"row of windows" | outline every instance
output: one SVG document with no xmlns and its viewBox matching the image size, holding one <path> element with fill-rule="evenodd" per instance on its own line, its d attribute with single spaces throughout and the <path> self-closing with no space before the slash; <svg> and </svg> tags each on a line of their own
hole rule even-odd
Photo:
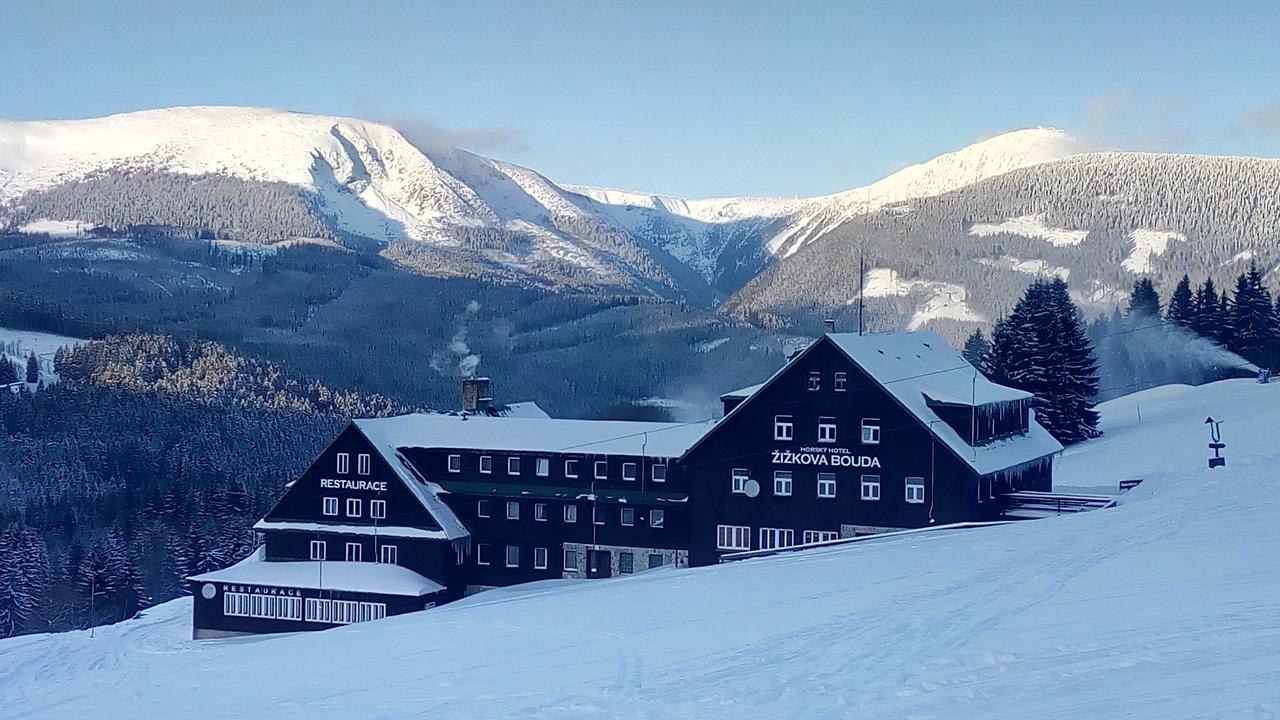
<svg viewBox="0 0 1280 720">
<path fill-rule="evenodd" d="M 398 564 L 398 546 L 391 544 L 378 544 L 378 562 L 385 564 Z M 311 540 L 309 547 L 309 560 L 327 560 L 327 542 L 323 540 Z M 346 542 L 344 560 L 350 562 L 363 562 L 363 544 L 356 542 Z"/>
<path fill-rule="evenodd" d="M 339 474 L 348 474 L 350 471 L 350 454 L 345 452 L 340 452 L 336 454 L 336 472 Z M 365 453 L 361 453 L 357 455 L 357 473 L 360 475 L 369 475 L 371 472 L 371 459 L 369 454 Z"/>
<path fill-rule="evenodd" d="M 717 549 L 729 551 L 742 551 L 751 550 L 751 528 L 747 526 L 719 525 L 717 529 Z M 795 546 L 795 531 L 790 529 L 774 528 L 759 528 L 757 549 L 775 549 Z M 834 531 L 805 530 L 802 534 L 803 545 L 834 540 L 839 538 L 839 533 Z"/>
<path fill-rule="evenodd" d="M 837 497 L 837 488 L 836 473 L 818 472 L 816 479 L 816 493 L 818 498 L 830 499 Z M 924 479 L 919 477 L 909 477 L 905 479 L 904 498 L 905 502 L 913 504 L 923 503 L 925 499 Z M 881 500 L 880 475 L 861 475 L 860 499 L 870 501 Z M 774 480 L 773 495 L 778 496 L 792 496 L 794 483 L 793 471 L 774 471 Z M 749 470 L 744 468 L 733 468 L 731 480 L 731 493 L 746 494 L 748 483 L 750 479 Z"/>
<path fill-rule="evenodd" d="M 795 440 L 795 426 L 794 417 L 790 415 L 775 415 L 774 420 L 774 440 L 791 441 Z M 835 417 L 819 417 L 817 428 L 817 441 L 821 443 L 835 443 L 838 439 L 838 427 Z M 860 439 L 862 444 L 879 444 L 881 437 L 881 427 L 879 418 L 862 418 L 861 423 L 861 432 Z"/>
<path fill-rule="evenodd" d="M 569 478 L 578 478 L 582 461 L 575 459 L 566 459 L 564 463 L 564 477 Z M 626 481 L 635 481 L 638 477 L 638 464 L 634 462 L 622 463 L 622 479 Z M 608 461 L 595 461 L 592 469 L 594 480 L 608 480 Z M 483 474 L 491 474 L 493 470 L 493 456 L 481 454 L 478 458 L 478 471 Z M 535 458 L 535 471 L 537 476 L 546 477 L 550 475 L 550 458 Z M 450 473 L 462 473 L 462 456 L 458 454 L 449 454 L 447 460 L 447 468 Z M 512 456 L 506 459 L 506 475 L 519 475 L 521 471 L 521 457 Z M 651 465 L 651 479 L 655 482 L 665 482 L 667 466 L 663 463 Z"/>
<path fill-rule="evenodd" d="M 847 373 L 843 371 L 838 371 L 833 373 L 832 383 L 833 390 L 837 392 L 844 392 L 847 388 Z M 808 377 L 808 390 L 815 392 L 820 390 L 822 385 L 822 373 L 818 371 L 810 371 Z"/>
<path fill-rule="evenodd" d="M 376 603 L 340 600 L 307 598 L 305 602 L 305 619 L 309 622 L 321 622 L 337 624 L 348 624 L 380 619 L 386 617 L 386 605 L 382 603 Z"/>
<path fill-rule="evenodd" d="M 224 592 L 224 603 L 223 614 L 227 616 L 290 620 L 303 620 L 302 598 L 252 593 Z"/>
<path fill-rule="evenodd" d="M 504 562 L 506 568 L 519 568 L 521 561 L 521 551 L 519 546 L 505 545 Z M 578 571 L 578 551 L 574 549 L 564 549 L 562 556 L 562 571 Z M 544 547 L 534 547 L 533 552 L 533 570 L 548 570 L 548 550 Z M 635 571 L 635 553 L 624 551 L 619 553 L 619 571 L 626 575 Z M 486 566 L 491 565 L 490 546 L 486 544 L 476 544 L 476 565 Z M 647 557 L 648 568 L 660 567 L 666 562 L 662 553 L 649 553 Z"/>
<path fill-rule="evenodd" d="M 346 517 L 352 517 L 357 518 L 362 517 L 363 507 L 363 500 L 358 498 L 348 498 L 345 505 Z M 369 501 L 369 518 L 374 519 L 386 519 L 386 501 L 375 499 Z M 326 516 L 339 516 L 339 497 L 323 497 L 322 502 L 322 513 Z"/>
<path fill-rule="evenodd" d="M 631 507 L 623 507 L 619 509 L 620 525 L 629 527 L 636 525 L 636 509 Z M 665 523 L 665 512 L 661 509 L 649 509 L 648 514 L 649 527 L 662 528 Z M 519 520 L 521 513 L 521 505 L 519 501 L 505 501 L 505 517 L 509 520 Z M 566 504 L 563 508 L 562 518 L 564 523 L 577 523 L 578 507 L 573 504 Z M 548 521 L 548 504 L 540 502 L 533 505 L 533 517 L 535 521 Z M 477 518 L 492 518 L 491 500 L 477 500 Z M 595 506 L 593 510 L 593 522 L 597 525 L 605 525 L 609 508 Z"/>
</svg>

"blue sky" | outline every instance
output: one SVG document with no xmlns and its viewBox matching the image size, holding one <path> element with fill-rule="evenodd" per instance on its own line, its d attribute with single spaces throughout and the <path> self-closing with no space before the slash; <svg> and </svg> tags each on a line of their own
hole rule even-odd
<svg viewBox="0 0 1280 720">
<path fill-rule="evenodd" d="M 248 104 L 379 119 L 537 169 L 555 180 L 685 195 L 810 195 L 849 188 L 1003 130 L 1048 124 L 1119 148 L 1280 156 L 1280 8 L 1271 3 L 1137 2 L 873 2 L 437 3 L 419 2 L 46 2 L 5 3 L 0 58 L 0 118 L 73 118 L 181 104 Z"/>
</svg>

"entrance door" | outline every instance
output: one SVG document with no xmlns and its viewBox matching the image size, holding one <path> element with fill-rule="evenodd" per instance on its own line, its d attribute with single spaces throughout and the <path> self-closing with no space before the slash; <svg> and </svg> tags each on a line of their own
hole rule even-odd
<svg viewBox="0 0 1280 720">
<path fill-rule="evenodd" d="M 611 552 L 607 550 L 588 550 L 587 578 L 607 578 L 611 576 Z"/>
</svg>

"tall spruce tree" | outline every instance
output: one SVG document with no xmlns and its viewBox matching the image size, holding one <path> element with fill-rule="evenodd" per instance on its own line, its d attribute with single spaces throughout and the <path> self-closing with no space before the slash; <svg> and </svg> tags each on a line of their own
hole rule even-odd
<svg viewBox="0 0 1280 720">
<path fill-rule="evenodd" d="M 1166 318 L 1172 323 L 1188 328 L 1192 327 L 1196 311 L 1189 275 L 1184 274 L 1175 288 L 1167 307 Z"/>
<path fill-rule="evenodd" d="M 980 329 L 974 331 L 967 339 L 962 350 L 962 356 L 972 365 L 985 375 L 990 375 L 990 362 L 991 344 Z"/>
<path fill-rule="evenodd" d="M 1060 279 L 1035 281 L 1007 317 L 998 322 L 993 332 L 990 372 L 996 381 L 1035 394 L 1032 406 L 1040 423 L 1061 442 L 1069 444 L 1097 436 L 1098 413 L 1091 407 L 1098 390 L 1097 364 L 1078 309 L 1070 299 L 1066 283 Z"/>
<path fill-rule="evenodd" d="M 26 363 L 26 373 L 25 381 L 28 383 L 38 383 L 40 379 L 40 372 L 38 359 L 33 351 L 28 356 Z"/>
<path fill-rule="evenodd" d="M 1159 319 L 1161 316 L 1160 299 L 1152 281 L 1148 278 L 1144 278 L 1135 282 L 1130 299 L 1127 313 L 1129 317 Z"/>
<path fill-rule="evenodd" d="M 1196 291 L 1193 302 L 1194 308 L 1194 315 L 1191 328 L 1200 335 L 1207 338 L 1215 339 L 1222 325 L 1219 296 L 1212 278 L 1208 278 Z"/>
<path fill-rule="evenodd" d="M 39 607 L 43 604 L 50 579 L 50 573 L 47 550 L 44 542 L 34 530 L 19 523 L 15 523 L 8 526 L 0 536 L 0 637 L 7 637 L 25 629 Z"/>
<path fill-rule="evenodd" d="M 1249 270 L 1238 277 L 1231 312 L 1227 324 L 1230 330 L 1230 348 L 1257 363 L 1270 365 L 1272 361 L 1271 354 L 1280 335 L 1270 293 L 1263 283 L 1262 274 L 1255 263 L 1251 263 Z"/>
<path fill-rule="evenodd" d="M 4 353 L 0 353 L 0 385 L 6 385 L 18 382 L 19 377 L 16 369 L 9 357 Z"/>
</svg>

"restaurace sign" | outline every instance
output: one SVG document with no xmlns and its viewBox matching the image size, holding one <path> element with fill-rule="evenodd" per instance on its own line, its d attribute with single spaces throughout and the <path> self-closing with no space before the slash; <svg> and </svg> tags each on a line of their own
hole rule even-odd
<svg viewBox="0 0 1280 720">
<path fill-rule="evenodd" d="M 332 489 L 357 490 L 365 490 L 377 492 L 385 492 L 388 484 L 384 481 L 374 481 L 339 479 L 333 479 L 321 478 L 320 482 L 321 488 Z"/>
<path fill-rule="evenodd" d="M 776 465 L 803 465 L 864 468 L 881 468 L 879 457 L 855 455 L 847 448 L 829 447 L 803 447 L 798 450 L 773 450 L 772 462 Z"/>
</svg>

